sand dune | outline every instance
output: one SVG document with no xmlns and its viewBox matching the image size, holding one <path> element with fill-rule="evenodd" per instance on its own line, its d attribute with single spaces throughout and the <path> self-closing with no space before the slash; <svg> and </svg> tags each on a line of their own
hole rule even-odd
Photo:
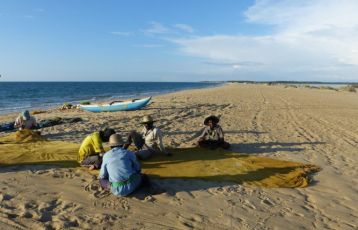
<svg viewBox="0 0 358 230">
<path fill-rule="evenodd" d="M 158 195 L 136 194 L 127 198 L 117 198 L 101 190 L 96 177 L 79 168 L 57 168 L 51 165 L 0 167 L 0 229 L 62 229 L 66 228 L 99 229 L 358 229 L 358 217 L 358 93 L 341 92 L 326 90 L 299 88 L 286 88 L 278 86 L 228 84 L 218 88 L 185 91 L 155 97 L 152 104 L 140 111 L 105 113 L 97 114 L 75 110 L 65 111 L 52 110 L 35 116 L 40 119 L 58 116 L 65 117 L 80 117 L 85 120 L 79 123 L 59 125 L 41 130 L 46 138 L 80 143 L 85 135 L 109 125 L 124 134 L 140 127 L 138 123 L 143 115 L 153 114 L 158 120 L 157 124 L 166 133 L 165 144 L 172 147 L 191 147 L 204 127 L 202 123 L 205 116 L 213 114 L 221 117 L 220 123 L 226 132 L 226 140 L 233 144 L 233 149 L 242 153 L 319 165 L 323 170 L 313 177 L 313 184 L 307 188 L 293 189 L 268 189 L 251 187 L 225 182 L 211 182 L 187 180 L 153 180 L 157 185 L 163 187 L 167 192 Z M 0 122 L 11 121 L 17 114 L 8 114 L 0 117 Z"/>
</svg>

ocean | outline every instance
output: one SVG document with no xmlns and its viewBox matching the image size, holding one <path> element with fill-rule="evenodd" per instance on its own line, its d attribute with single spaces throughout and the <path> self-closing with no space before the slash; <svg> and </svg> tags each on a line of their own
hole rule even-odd
<svg viewBox="0 0 358 230">
<path fill-rule="evenodd" d="M 39 109 L 59 106 L 66 102 L 76 104 L 82 101 L 92 101 L 131 98 L 137 98 L 151 96 L 189 89 L 193 89 L 213 87 L 223 83 L 199 82 L 0 82 L 0 114 L 12 112 L 18 112 L 27 109 Z"/>
</svg>

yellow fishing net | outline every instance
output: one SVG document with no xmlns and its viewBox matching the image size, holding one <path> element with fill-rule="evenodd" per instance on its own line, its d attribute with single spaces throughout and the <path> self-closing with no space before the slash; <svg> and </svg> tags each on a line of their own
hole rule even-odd
<svg viewBox="0 0 358 230">
<path fill-rule="evenodd" d="M 78 150 L 80 145 L 72 143 L 59 141 L 52 141 L 44 140 L 37 132 L 25 129 L 0 138 L 0 165 L 36 164 L 57 164 L 63 167 L 74 167 L 78 166 L 77 159 Z"/>
<path fill-rule="evenodd" d="M 160 155 L 156 155 L 151 159 L 142 163 L 143 172 L 151 176 L 162 178 L 193 179 L 199 179 L 215 181 L 230 181 L 242 184 L 263 187 L 283 187 L 287 188 L 302 187 L 307 187 L 309 183 L 308 174 L 319 171 L 319 167 L 294 162 L 277 160 L 271 158 L 245 155 L 237 153 L 220 150 L 210 150 L 199 148 L 189 148 L 187 149 L 172 149 L 173 156 L 169 157 Z M 79 144 L 57 141 L 50 141 L 44 140 L 37 134 L 29 130 L 25 130 L 0 138 L 0 165 L 29 164 L 55 164 L 67 167 L 74 167 L 78 165 L 76 161 L 78 152 Z"/>
<path fill-rule="evenodd" d="M 201 148 L 190 148 L 188 149 L 179 149 L 173 150 L 173 157 L 161 156 L 156 156 L 144 163 L 142 167 L 144 172 L 150 175 L 167 178 L 173 178 L 200 179 L 216 181 L 230 181 L 248 185 L 252 185 L 260 187 L 283 187 L 288 188 L 301 187 L 305 187 L 309 185 L 309 181 L 308 174 L 319 171 L 319 168 L 313 165 L 308 165 L 295 162 L 278 160 L 266 157 L 253 156 L 230 152 L 225 151 L 220 149 L 216 150 L 209 150 Z"/>
</svg>

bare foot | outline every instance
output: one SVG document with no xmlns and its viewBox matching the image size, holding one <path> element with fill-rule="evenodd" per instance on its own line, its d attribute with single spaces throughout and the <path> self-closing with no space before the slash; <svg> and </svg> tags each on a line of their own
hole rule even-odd
<svg viewBox="0 0 358 230">
<path fill-rule="evenodd" d="M 89 168 L 89 170 L 95 170 L 97 168 L 93 165 L 92 164 Z"/>
</svg>

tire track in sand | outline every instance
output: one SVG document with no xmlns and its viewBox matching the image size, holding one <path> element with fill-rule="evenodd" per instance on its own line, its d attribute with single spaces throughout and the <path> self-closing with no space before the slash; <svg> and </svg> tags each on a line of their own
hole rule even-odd
<svg viewBox="0 0 358 230">
<path fill-rule="evenodd" d="M 254 138 L 254 142 L 258 142 L 261 141 L 262 143 L 262 140 L 260 140 L 260 133 L 261 135 L 264 129 L 262 123 L 263 125 L 263 120 L 265 109 L 267 106 L 267 104 L 269 104 L 266 97 L 264 96 L 263 92 L 259 89 L 257 98 L 261 98 L 261 99 L 256 107 L 258 110 L 255 111 L 251 120 L 251 125 L 252 129 L 254 132 L 253 134 Z M 266 140 L 264 141 L 269 141 L 271 140 L 265 135 L 262 137 Z"/>
<path fill-rule="evenodd" d="M 287 118 L 293 129 L 304 138 L 307 142 L 319 142 L 323 139 L 312 130 L 319 130 L 318 134 L 319 133 L 325 133 L 326 129 L 337 137 L 344 135 L 344 143 L 352 144 L 351 140 L 346 135 L 341 133 L 337 134 L 335 129 L 330 127 L 326 128 L 331 123 L 326 122 L 326 123 L 320 121 L 320 120 L 300 111 L 299 113 L 294 111 L 298 109 L 293 110 L 291 105 L 286 99 L 280 98 L 283 102 L 287 108 Z M 323 226 L 326 229 L 335 229 L 330 227 L 328 223 L 340 223 L 339 219 L 336 218 L 324 213 L 310 197 L 310 196 L 302 191 L 299 191 L 300 195 L 304 197 L 305 201 L 305 208 L 313 213 L 315 221 L 312 223 L 315 228 L 319 228 Z M 327 162 L 336 172 L 340 172 L 340 166 L 335 163 L 336 161 L 335 159 L 337 156 L 331 152 L 326 150 L 322 146 L 318 145 L 313 148 L 314 151 L 319 153 L 320 156 L 324 158 Z M 306 124 L 302 121 L 311 121 Z M 326 146 L 329 143 L 325 143 Z"/>
</svg>

